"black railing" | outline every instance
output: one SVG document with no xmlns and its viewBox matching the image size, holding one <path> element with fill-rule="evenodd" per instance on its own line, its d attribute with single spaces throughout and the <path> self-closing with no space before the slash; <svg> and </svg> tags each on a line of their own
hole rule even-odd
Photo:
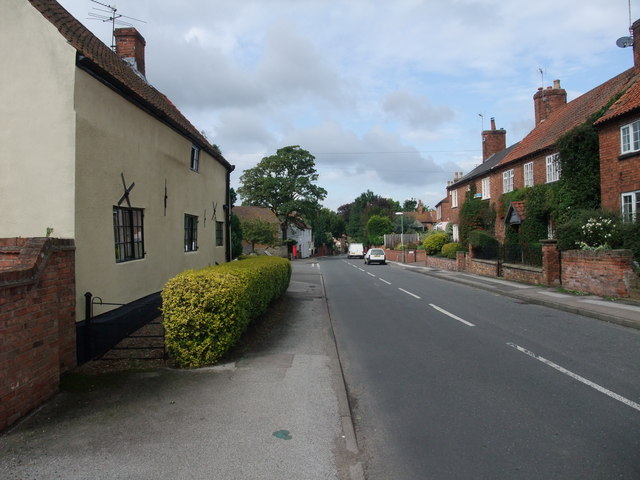
<svg viewBox="0 0 640 480">
<path fill-rule="evenodd" d="M 504 263 L 520 264 L 538 267 L 542 267 L 542 248 L 541 244 L 526 244 L 522 245 L 504 245 Z"/>
</svg>

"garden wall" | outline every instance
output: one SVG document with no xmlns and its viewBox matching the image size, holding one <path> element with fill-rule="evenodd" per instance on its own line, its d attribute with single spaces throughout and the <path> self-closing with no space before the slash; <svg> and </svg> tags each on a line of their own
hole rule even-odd
<svg viewBox="0 0 640 480">
<path fill-rule="evenodd" d="M 0 241 L 0 431 L 31 411 L 56 393 L 61 373 L 75 366 L 75 249 L 73 240 L 66 240 L 46 238 L 9 238 Z"/>
<path fill-rule="evenodd" d="M 602 296 L 629 297 L 631 289 L 635 283 L 637 275 L 633 270 L 633 258 L 631 250 L 603 250 L 597 251 L 569 250 L 561 253 L 561 281 L 563 288 L 582 291 Z"/>
</svg>

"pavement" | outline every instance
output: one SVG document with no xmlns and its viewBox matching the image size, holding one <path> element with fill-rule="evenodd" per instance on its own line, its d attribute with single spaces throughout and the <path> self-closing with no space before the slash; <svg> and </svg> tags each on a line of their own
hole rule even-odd
<svg viewBox="0 0 640 480">
<path fill-rule="evenodd" d="M 74 373 L 64 377 L 60 393 L 38 410 L 0 436 L 0 480 L 51 479 L 210 479 L 239 480 L 288 478 L 306 480 L 319 479 L 364 480 L 365 474 L 354 430 L 318 261 L 314 259 L 294 260 L 292 280 L 288 291 L 248 333 L 240 347 L 216 366 L 191 370 L 159 368 L 92 375 Z M 612 301 L 594 296 L 580 296 L 554 289 L 389 261 L 393 268 L 407 268 L 419 273 L 484 289 L 525 302 L 535 303 L 634 328 L 640 328 L 640 304 L 628 301 Z"/>
</svg>

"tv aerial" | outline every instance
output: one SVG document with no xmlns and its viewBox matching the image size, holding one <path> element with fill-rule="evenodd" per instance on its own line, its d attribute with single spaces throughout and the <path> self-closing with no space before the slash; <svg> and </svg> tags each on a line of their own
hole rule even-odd
<svg viewBox="0 0 640 480">
<path fill-rule="evenodd" d="M 112 43 L 111 47 L 114 52 L 116 47 L 115 42 L 115 31 L 116 25 L 121 26 L 126 26 L 130 27 L 134 25 L 120 19 L 126 19 L 144 23 L 147 23 L 142 20 L 116 13 L 118 8 L 95 0 L 90 0 L 90 1 L 103 7 L 106 9 L 95 7 L 92 9 L 102 13 L 97 13 L 91 12 L 88 14 L 90 19 L 102 21 L 104 23 L 111 22 L 112 26 Z"/>
</svg>

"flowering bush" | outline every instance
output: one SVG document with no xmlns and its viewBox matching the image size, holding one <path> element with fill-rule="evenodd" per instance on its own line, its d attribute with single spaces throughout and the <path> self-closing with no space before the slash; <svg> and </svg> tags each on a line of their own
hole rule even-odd
<svg viewBox="0 0 640 480">
<path fill-rule="evenodd" d="M 584 250 L 590 250 L 611 249 L 611 242 L 615 225 L 612 219 L 600 217 L 593 217 L 588 219 L 586 223 L 581 227 L 582 235 L 582 239 L 579 243 L 580 248 Z"/>
</svg>

